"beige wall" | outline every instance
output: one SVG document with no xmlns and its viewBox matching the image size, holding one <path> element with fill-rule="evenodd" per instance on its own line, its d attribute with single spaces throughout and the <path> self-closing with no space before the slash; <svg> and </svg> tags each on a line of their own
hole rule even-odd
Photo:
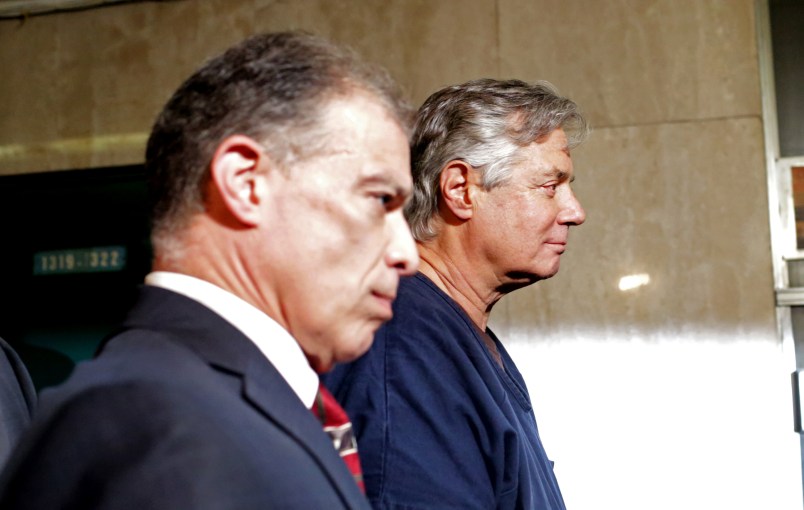
<svg viewBox="0 0 804 510">
<path fill-rule="evenodd" d="M 508 297 L 495 308 L 492 324 L 514 351 L 532 390 L 540 426 L 571 509 L 747 508 L 800 508 L 800 474 L 791 423 L 785 363 L 776 333 L 754 7 L 753 0 L 236 0 L 181 0 L 176 2 L 135 4 L 0 23 L 0 174 L 122 164 L 139 162 L 149 124 L 169 94 L 200 61 L 247 35 L 262 30 L 305 28 L 355 46 L 363 55 L 387 65 L 417 103 L 441 85 L 483 76 L 549 80 L 584 107 L 595 133 L 575 154 L 578 193 L 587 210 L 587 223 L 575 230 L 559 276 Z M 650 284 L 625 293 L 617 288 L 620 277 L 635 273 L 648 274 Z"/>
<path fill-rule="evenodd" d="M 500 2 L 501 73 L 530 79 L 547 78 L 586 109 L 596 130 L 589 142 L 576 151 L 577 191 L 588 211 L 588 222 L 574 233 L 559 276 L 509 304 L 511 316 L 518 317 L 530 308 L 535 325 L 547 321 L 570 322 L 569 334 L 576 326 L 614 332 L 624 327 L 652 337 L 658 330 L 671 334 L 698 328 L 725 333 L 750 331 L 765 339 L 774 340 L 773 292 L 753 3 L 749 0 L 586 1 L 550 2 L 506 0 Z M 630 294 L 618 291 L 618 278 L 633 273 L 650 274 L 651 284 Z"/>
<path fill-rule="evenodd" d="M 476 76 L 498 74 L 496 2 L 485 0 L 434 2 L 427 0 L 334 2 L 327 0 L 273 1 L 259 0 L 181 0 L 167 3 L 128 4 L 84 12 L 36 17 L 23 21 L 0 21 L 0 65 L 4 74 L 0 84 L 0 174 L 140 162 L 144 138 L 153 119 L 174 89 L 199 63 L 247 35 L 260 31 L 299 28 L 310 30 L 353 46 L 368 58 L 383 63 L 401 80 L 412 99 L 421 101 L 438 86 Z"/>
<path fill-rule="evenodd" d="M 81 12 L 0 22 L 0 174 L 138 163 L 151 121 L 174 88 L 198 63 L 248 34 L 263 30 L 306 28 L 352 45 L 368 57 L 387 65 L 417 103 L 441 85 L 482 76 L 548 79 L 584 107 L 596 132 L 576 153 L 577 190 L 589 213 L 586 225 L 575 232 L 558 278 L 525 291 L 498 306 L 498 327 L 505 327 L 503 317 L 511 316 L 535 326 L 546 321 L 599 328 L 635 327 L 649 333 L 658 327 L 672 331 L 689 323 L 721 331 L 756 331 L 773 341 L 774 317 L 753 2 L 749 0 L 674 0 L 566 1 L 528 0 L 264 1 L 185 0 L 176 2 L 131 4 Z M 632 272 L 649 273 L 653 283 L 636 293 L 624 294 L 615 287 L 619 278 Z"/>
</svg>

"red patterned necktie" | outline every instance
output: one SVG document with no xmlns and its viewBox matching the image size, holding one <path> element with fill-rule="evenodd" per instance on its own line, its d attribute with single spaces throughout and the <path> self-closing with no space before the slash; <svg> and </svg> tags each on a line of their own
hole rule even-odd
<svg viewBox="0 0 804 510">
<path fill-rule="evenodd" d="M 352 425 L 345 411 L 326 388 L 321 383 L 312 408 L 313 413 L 322 424 L 324 432 L 330 437 L 336 450 L 344 461 L 362 492 L 366 493 L 357 448 L 356 439 L 353 432 Z"/>
</svg>

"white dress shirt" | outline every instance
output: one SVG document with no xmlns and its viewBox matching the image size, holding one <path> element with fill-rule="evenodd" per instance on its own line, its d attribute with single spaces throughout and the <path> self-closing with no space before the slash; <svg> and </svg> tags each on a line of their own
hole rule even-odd
<svg viewBox="0 0 804 510">
<path fill-rule="evenodd" d="M 237 296 L 213 284 L 197 278 L 177 273 L 159 271 L 148 274 L 145 279 L 145 284 L 167 289 L 188 297 L 204 305 L 232 324 L 254 343 L 287 382 L 306 407 L 312 407 L 319 385 L 319 378 L 310 366 L 307 359 L 296 340 L 272 318 Z"/>
</svg>

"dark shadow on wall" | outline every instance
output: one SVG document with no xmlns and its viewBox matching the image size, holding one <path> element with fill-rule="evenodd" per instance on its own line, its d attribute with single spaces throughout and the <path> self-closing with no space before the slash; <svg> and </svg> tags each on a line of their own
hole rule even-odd
<svg viewBox="0 0 804 510">
<path fill-rule="evenodd" d="M 0 286 L 0 335 L 13 346 L 27 366 L 38 390 L 62 382 L 77 363 L 91 357 L 103 337 L 122 319 L 150 265 L 146 188 L 142 166 L 134 166 L 53 172 L 0 177 Z"/>
</svg>

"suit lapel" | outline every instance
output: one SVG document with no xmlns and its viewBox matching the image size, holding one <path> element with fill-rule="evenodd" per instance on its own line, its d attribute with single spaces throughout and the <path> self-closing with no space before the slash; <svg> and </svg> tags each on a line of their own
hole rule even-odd
<svg viewBox="0 0 804 510">
<path fill-rule="evenodd" d="M 361 507 L 360 503 L 364 498 L 344 462 L 334 448 L 330 438 L 322 430 L 321 425 L 314 417 L 311 411 L 305 407 L 273 366 L 266 363 L 254 363 L 244 378 L 245 397 L 251 404 L 284 430 L 284 432 L 298 441 L 316 460 L 338 491 L 348 507 Z M 279 386 L 288 391 L 276 391 Z"/>
<path fill-rule="evenodd" d="M 242 377 L 243 387 L 242 398 L 291 437 L 314 458 L 341 496 L 346 506 L 352 508 L 365 508 L 367 504 L 351 475 L 318 422 L 275 368 L 249 339 L 227 321 L 196 301 L 165 289 L 143 286 L 139 300 L 124 322 L 123 329 L 147 329 L 169 334 L 172 340 L 190 349 L 216 369 L 238 374 Z"/>
</svg>

